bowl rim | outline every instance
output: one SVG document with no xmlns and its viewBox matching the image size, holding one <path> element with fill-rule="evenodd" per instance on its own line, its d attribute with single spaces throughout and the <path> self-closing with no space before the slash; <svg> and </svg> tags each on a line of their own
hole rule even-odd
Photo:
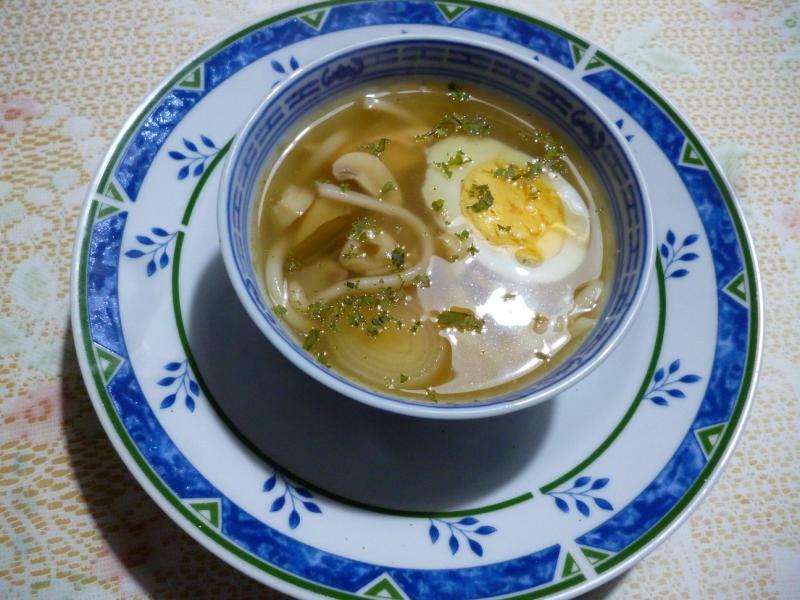
<svg viewBox="0 0 800 600">
<path fill-rule="evenodd" d="M 223 165 L 217 197 L 217 225 L 219 244 L 226 272 L 239 300 L 254 323 L 276 349 L 295 366 L 320 383 L 340 394 L 374 408 L 407 416 L 437 419 L 471 419 L 503 415 L 549 400 L 577 383 L 601 365 L 614 350 L 627 332 L 643 304 L 653 276 L 655 246 L 654 242 L 655 228 L 650 196 L 640 167 L 623 135 L 598 105 L 568 80 L 514 49 L 483 40 L 457 39 L 441 34 L 387 34 L 361 42 L 351 43 L 301 66 L 273 88 L 253 110 L 235 136 Z M 289 86 L 320 66 L 357 51 L 384 44 L 410 41 L 426 41 L 470 46 L 506 56 L 555 79 L 586 106 L 597 119 L 605 124 L 632 171 L 634 180 L 640 191 L 644 215 L 642 221 L 644 232 L 643 266 L 639 287 L 613 332 L 604 345 L 570 375 L 543 389 L 516 399 L 492 401 L 479 404 L 459 403 L 426 403 L 384 396 L 350 382 L 346 377 L 339 379 L 320 366 L 309 361 L 302 350 L 294 347 L 281 337 L 274 326 L 263 316 L 239 275 L 232 244 L 228 236 L 229 226 L 228 212 L 229 196 L 227 192 L 234 163 L 239 159 L 248 132 L 260 121 L 266 108 Z M 264 295 L 263 284 L 258 281 L 258 293 L 268 308 L 271 304 Z M 251 227 L 247 233 L 247 249 L 250 256 Z"/>
</svg>

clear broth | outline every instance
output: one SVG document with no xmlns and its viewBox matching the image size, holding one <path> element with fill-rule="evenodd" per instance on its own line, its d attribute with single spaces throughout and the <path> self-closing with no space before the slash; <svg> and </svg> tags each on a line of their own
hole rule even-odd
<svg viewBox="0 0 800 600">
<path fill-rule="evenodd" d="M 488 139 L 496 140 L 532 158 L 541 157 L 554 136 L 563 148 L 567 163 L 563 176 L 581 195 L 602 235 L 601 293 L 583 318 L 596 320 L 603 307 L 615 258 L 614 237 L 607 212 L 608 198 L 588 160 L 543 117 L 487 89 L 468 87 L 469 99 L 457 99 L 446 81 L 424 79 L 385 80 L 332 99 L 305 127 L 296 129 L 271 164 L 265 167 L 263 200 L 257 218 L 254 251 L 256 271 L 263 274 L 268 261 L 280 260 L 285 278 L 304 289 L 304 308 L 319 294 L 342 280 L 356 285 L 365 274 L 343 267 L 343 246 L 351 242 L 362 251 L 366 246 L 354 237 L 356 223 L 390 234 L 394 247 L 402 249 L 404 265 L 412 265 L 420 257 L 419 242 L 409 227 L 388 216 L 326 199 L 324 203 L 339 207 L 313 216 L 329 229 L 308 242 L 309 231 L 320 231 L 311 220 L 311 208 L 287 227 L 278 224 L 272 209 L 291 185 L 314 193 L 314 203 L 321 203 L 316 182 L 337 182 L 332 175 L 332 163 L 344 154 L 362 149 L 380 150 L 374 144 L 383 137 L 389 140 L 379 157 L 396 180 L 402 195 L 402 207 L 415 214 L 433 238 L 443 232 L 442 218 L 422 192 L 430 167 L 425 151 L 439 140 L 414 138 L 434 129 L 445 114 L 481 116 L 492 128 Z M 491 295 L 497 305 L 500 287 L 476 292 L 471 305 L 442 306 L 443 301 L 459 283 L 451 281 L 437 293 L 437 273 L 446 273 L 457 263 L 462 277 L 482 280 L 494 277 L 476 256 L 461 256 L 454 262 L 451 249 L 437 242 L 428 272 L 431 287 L 424 287 L 424 277 L 369 297 L 357 287 L 348 287 L 349 304 L 338 301 L 333 311 L 293 309 L 301 326 L 282 314 L 292 297 L 273 298 L 266 289 L 288 331 L 322 363 L 360 384 L 380 392 L 423 402 L 475 402 L 525 386 L 566 359 L 591 330 L 578 332 L 554 352 L 531 351 L 538 346 L 512 340 L 524 339 L 523 329 L 534 330 L 541 325 L 539 312 L 526 327 L 516 323 L 514 336 L 491 338 L 486 331 L 503 326 L 486 313 L 479 333 L 468 316 L 461 323 L 473 328 L 445 327 L 441 314 L 452 309 L 478 319 L 481 305 L 485 308 Z M 408 342 L 408 352 L 437 363 L 434 373 L 409 374 L 396 367 L 391 352 Z M 449 348 L 415 349 L 415 339 L 406 337 L 419 320 L 417 333 Z M 512 303 L 527 292 L 517 283 L 505 281 L 502 298 Z M 391 257 L 387 257 L 387 277 L 403 274 Z M 453 356 L 469 351 L 476 355 L 470 361 L 458 363 Z M 360 366 L 373 359 L 376 363 L 368 377 Z M 348 181 L 349 191 L 365 192 L 357 183 Z M 388 313 L 388 322 L 372 326 L 373 321 Z"/>
</svg>

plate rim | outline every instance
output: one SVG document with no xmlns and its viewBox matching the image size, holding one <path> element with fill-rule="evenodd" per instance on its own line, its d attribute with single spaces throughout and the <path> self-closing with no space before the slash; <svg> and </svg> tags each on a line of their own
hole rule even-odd
<svg viewBox="0 0 800 600">
<path fill-rule="evenodd" d="M 157 83 L 130 113 L 109 145 L 90 182 L 82 206 L 73 243 L 70 273 L 70 323 L 81 373 L 86 389 L 105 432 L 123 463 L 148 495 L 172 521 L 209 551 L 240 572 L 281 592 L 305 598 L 330 597 L 330 590 L 337 597 L 358 597 L 348 592 L 335 590 L 285 571 L 249 554 L 212 528 L 180 504 L 180 500 L 155 474 L 134 446 L 133 453 L 118 430 L 122 424 L 112 422 L 96 379 L 99 374 L 89 361 L 81 314 L 81 301 L 86 291 L 80 286 L 83 261 L 91 237 L 86 227 L 93 214 L 94 196 L 107 182 L 109 168 L 120 158 L 130 137 L 161 96 L 207 58 L 239 38 L 278 21 L 319 10 L 345 5 L 373 2 L 375 0 L 325 0 L 283 9 L 277 8 L 229 29 L 189 56 Z M 653 527 L 678 508 L 678 513 L 661 530 L 609 570 L 550 596 L 554 598 L 570 598 L 596 588 L 624 573 L 662 544 L 697 508 L 718 480 L 740 441 L 748 420 L 761 372 L 764 330 L 763 322 L 764 302 L 762 278 L 754 241 L 734 189 L 718 162 L 683 114 L 656 85 L 648 81 L 603 46 L 576 33 L 569 27 L 551 22 L 536 13 L 478 0 L 456 0 L 451 4 L 488 10 L 537 25 L 595 51 L 612 66 L 632 81 L 653 102 L 668 113 L 699 152 L 722 193 L 722 198 L 732 219 L 743 254 L 743 265 L 755 310 L 751 308 L 749 328 L 754 332 L 748 343 L 748 355 L 741 381 L 749 379 L 747 389 L 741 388 L 734 409 L 741 401 L 741 410 L 725 448 L 719 453 L 707 478 L 698 477 L 699 489 L 681 506 L 691 487 Z M 411 0 L 434 4 L 433 0 Z M 556 585 L 551 582 L 537 591 Z"/>
</svg>

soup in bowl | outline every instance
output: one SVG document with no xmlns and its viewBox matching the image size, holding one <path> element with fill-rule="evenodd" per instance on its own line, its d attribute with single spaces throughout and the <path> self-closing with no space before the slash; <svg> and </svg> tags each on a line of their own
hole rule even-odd
<svg viewBox="0 0 800 600">
<path fill-rule="evenodd" d="M 355 46 L 303 68 L 269 94 L 235 140 L 222 178 L 218 216 L 223 259 L 237 293 L 254 321 L 281 352 L 310 375 L 349 397 L 384 409 L 421 416 L 464 418 L 503 413 L 552 397 L 594 369 L 618 342 L 640 305 L 652 267 L 652 217 L 641 176 L 617 128 L 572 86 L 530 60 L 490 46 L 438 38 L 401 36 Z"/>
</svg>

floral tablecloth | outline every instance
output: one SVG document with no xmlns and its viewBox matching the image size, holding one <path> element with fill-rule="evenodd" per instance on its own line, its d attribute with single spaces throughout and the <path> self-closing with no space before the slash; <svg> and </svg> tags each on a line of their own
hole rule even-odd
<svg viewBox="0 0 800 600">
<path fill-rule="evenodd" d="M 149 500 L 115 454 L 94 413 L 78 371 L 69 324 L 68 287 L 73 238 L 83 196 L 104 150 L 141 99 L 185 58 L 230 29 L 275 8 L 296 4 L 266 0 L 128 0 L 115 2 L 0 0 L 0 495 L 0 597 L 280 597 L 233 570 L 188 537 Z M 662 90 L 709 143 L 734 184 L 756 242 L 766 296 L 766 335 L 762 374 L 749 425 L 727 469 L 700 508 L 667 542 L 625 575 L 591 595 L 616 598 L 800 598 L 800 214 L 800 3 L 777 0 L 742 4 L 697 0 L 666 3 L 655 0 L 561 0 L 502 2 L 514 8 L 534 12 L 603 44 Z"/>
</svg>

